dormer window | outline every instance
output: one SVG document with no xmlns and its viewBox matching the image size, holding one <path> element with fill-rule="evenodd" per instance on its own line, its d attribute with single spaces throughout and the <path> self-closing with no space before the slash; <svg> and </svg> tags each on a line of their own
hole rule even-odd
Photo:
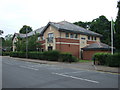
<svg viewBox="0 0 120 90">
<path fill-rule="evenodd" d="M 78 38 L 78 34 L 75 34 L 75 38 Z"/>
<path fill-rule="evenodd" d="M 74 38 L 74 34 L 70 34 L 70 38 Z"/>
<path fill-rule="evenodd" d="M 90 40 L 90 36 L 88 36 L 88 40 Z"/>
<path fill-rule="evenodd" d="M 69 33 L 66 33 L 66 38 L 70 37 L 69 36 Z"/>
</svg>

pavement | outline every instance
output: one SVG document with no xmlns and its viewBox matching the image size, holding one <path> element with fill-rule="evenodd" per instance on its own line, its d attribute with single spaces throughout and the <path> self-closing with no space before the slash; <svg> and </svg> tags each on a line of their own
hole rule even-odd
<svg viewBox="0 0 120 90">
<path fill-rule="evenodd" d="M 80 63 L 82 64 L 76 63 L 66 63 L 58 62 L 44 61 L 29 59 L 5 57 L 2 57 L 2 88 L 118 88 L 118 79 L 119 75 L 115 73 L 108 73 L 94 70 L 94 67 L 92 66 L 92 62 L 91 64 L 87 63 Z M 89 69 L 86 68 L 88 65 Z"/>
<path fill-rule="evenodd" d="M 120 74 L 120 69 L 116 67 L 111 67 L 98 65 L 94 65 L 93 62 L 79 62 L 75 63 L 77 62 L 73 63 L 75 62 L 71 63 L 60 62 L 52 61 L 41 60 L 33 59 L 19 58 L 15 58 L 15 59 L 24 61 L 37 63 L 46 64 L 51 64 L 65 67 L 75 68 L 88 70 L 92 70 L 104 72 L 112 73 L 116 73 Z M 13 58 L 12 56 L 11 58 Z"/>
</svg>

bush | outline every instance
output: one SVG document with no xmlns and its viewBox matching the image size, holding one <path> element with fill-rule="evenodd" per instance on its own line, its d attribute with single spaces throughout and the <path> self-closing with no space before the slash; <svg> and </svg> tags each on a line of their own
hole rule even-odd
<svg viewBox="0 0 120 90">
<path fill-rule="evenodd" d="M 120 67 L 120 62 L 119 57 L 120 59 L 120 53 L 116 53 L 112 55 L 113 54 L 107 53 L 96 53 L 95 55 L 94 53 L 93 59 L 96 61 L 94 62 L 98 61 L 98 64 L 101 65 L 105 65 L 113 67 Z"/>
<path fill-rule="evenodd" d="M 2 56 L 9 56 L 10 54 L 10 52 L 2 52 Z"/>
<path fill-rule="evenodd" d="M 68 53 L 61 53 L 58 51 L 53 50 L 55 51 L 51 51 L 39 52 L 28 52 L 28 58 L 35 59 L 45 60 L 54 61 L 68 62 L 75 62 L 79 60 L 74 56 L 71 55 L 73 54 Z M 25 58 L 26 57 L 26 53 L 24 52 L 11 52 L 10 56 L 12 57 L 16 57 Z"/>
<path fill-rule="evenodd" d="M 108 58 L 107 63 L 107 65 L 111 67 L 120 67 L 120 59 L 119 61 L 120 57 L 120 53 L 116 53 L 112 55 Z"/>
<path fill-rule="evenodd" d="M 76 62 L 77 60 L 77 59 L 74 55 L 73 57 L 71 53 L 61 53 L 60 56 L 59 61 L 64 62 Z"/>
<path fill-rule="evenodd" d="M 12 57 L 18 57 L 18 52 L 11 52 L 10 55 Z"/>
<path fill-rule="evenodd" d="M 47 51 L 43 52 L 43 57 L 42 58 L 46 60 L 54 61 L 58 61 L 60 53 L 61 52 L 57 51 L 53 50 L 55 51 Z"/>
</svg>

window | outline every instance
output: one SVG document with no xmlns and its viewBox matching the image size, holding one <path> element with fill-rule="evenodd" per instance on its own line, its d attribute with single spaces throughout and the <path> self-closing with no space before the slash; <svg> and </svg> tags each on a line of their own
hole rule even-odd
<svg viewBox="0 0 120 90">
<path fill-rule="evenodd" d="M 92 39 L 93 41 L 93 37 L 92 35 Z"/>
<path fill-rule="evenodd" d="M 85 38 L 83 37 L 80 38 L 83 40 L 85 40 Z"/>
<path fill-rule="evenodd" d="M 90 36 L 88 36 L 88 40 L 90 40 Z"/>
<path fill-rule="evenodd" d="M 94 40 L 96 40 L 96 37 L 94 37 Z"/>
<path fill-rule="evenodd" d="M 70 34 L 70 38 L 73 38 L 74 36 L 74 34 Z"/>
<path fill-rule="evenodd" d="M 69 33 L 66 33 L 66 37 L 69 37 Z"/>
<path fill-rule="evenodd" d="M 54 37 L 53 33 L 49 33 L 48 36 L 47 41 L 48 43 L 52 43 L 53 41 L 53 37 Z"/>
<path fill-rule="evenodd" d="M 78 38 L 78 36 L 79 35 L 75 34 L 75 38 Z"/>
<path fill-rule="evenodd" d="M 48 35 L 48 39 L 49 38 L 53 37 L 53 33 L 49 33 Z"/>
</svg>

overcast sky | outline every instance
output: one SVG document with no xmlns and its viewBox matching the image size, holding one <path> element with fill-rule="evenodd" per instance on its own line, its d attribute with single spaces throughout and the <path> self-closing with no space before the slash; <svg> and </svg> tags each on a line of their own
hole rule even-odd
<svg viewBox="0 0 120 90">
<path fill-rule="evenodd" d="M 1 36 L 4 36 L 8 34 L 14 34 L 15 32 L 19 32 L 20 28 L 22 28 L 23 25 L 27 25 L 31 26 L 33 30 L 34 30 L 41 27 L 46 25 L 49 21 L 54 22 L 59 22 L 65 20 L 69 22 L 84 21 L 91 21 L 96 18 L 97 18 L 101 15 L 105 15 L 107 18 L 107 19 L 111 20 L 111 16 L 115 21 L 117 14 L 118 11 L 117 6 L 117 1 L 120 1 L 118 0 L 0 0 L 0 30 L 3 30 L 4 32 L 5 33 Z"/>
</svg>

